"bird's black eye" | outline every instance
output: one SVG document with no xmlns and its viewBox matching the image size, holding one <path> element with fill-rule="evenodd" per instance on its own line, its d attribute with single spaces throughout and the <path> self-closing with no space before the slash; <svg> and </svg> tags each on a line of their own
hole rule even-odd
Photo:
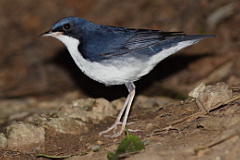
<svg viewBox="0 0 240 160">
<path fill-rule="evenodd" d="M 67 31 L 71 29 L 71 25 L 68 23 L 63 25 L 63 30 Z"/>
</svg>

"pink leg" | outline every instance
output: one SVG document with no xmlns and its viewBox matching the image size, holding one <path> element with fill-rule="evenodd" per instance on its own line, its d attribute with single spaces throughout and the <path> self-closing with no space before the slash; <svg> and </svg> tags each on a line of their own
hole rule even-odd
<svg viewBox="0 0 240 160">
<path fill-rule="evenodd" d="M 130 110 L 133 99 L 135 95 L 135 85 L 131 82 L 132 83 L 127 83 L 125 84 L 127 88 L 129 93 L 121 110 L 114 124 L 106 130 L 99 133 L 99 135 L 105 134 L 106 133 L 112 130 L 113 128 L 115 134 L 110 136 L 111 135 L 105 135 L 105 137 L 117 137 L 121 135 L 121 134 L 124 130 L 127 123 L 127 121 Z M 116 129 L 117 129 L 117 125 L 121 124 L 121 122 L 120 121 L 123 115 L 124 112 L 123 122 L 121 128 L 121 130 L 119 132 L 115 133 Z"/>
</svg>

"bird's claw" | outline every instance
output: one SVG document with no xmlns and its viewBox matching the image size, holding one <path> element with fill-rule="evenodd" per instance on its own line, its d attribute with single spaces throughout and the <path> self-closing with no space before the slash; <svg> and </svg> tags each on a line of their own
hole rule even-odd
<svg viewBox="0 0 240 160">
<path fill-rule="evenodd" d="M 99 133 L 99 135 L 101 135 L 107 133 L 112 130 L 113 130 L 113 133 L 115 134 L 111 135 L 104 135 L 104 137 L 111 137 L 112 138 L 120 136 L 124 130 L 124 129 L 122 126 L 121 129 L 119 132 L 116 132 L 118 125 L 122 125 L 122 122 L 115 122 L 113 125 L 106 130 Z M 141 130 L 125 129 L 128 130 L 130 132 L 137 132 L 141 131 Z M 130 125 L 134 123 L 135 122 L 129 122 L 131 123 L 127 123 L 127 125 Z"/>
</svg>

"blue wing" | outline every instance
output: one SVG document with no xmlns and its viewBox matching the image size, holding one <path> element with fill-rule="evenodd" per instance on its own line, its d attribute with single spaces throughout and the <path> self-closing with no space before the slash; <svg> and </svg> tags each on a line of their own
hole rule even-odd
<svg viewBox="0 0 240 160">
<path fill-rule="evenodd" d="M 116 27 L 106 26 L 100 26 L 98 30 L 93 33 L 89 33 L 86 37 L 83 38 L 80 44 L 79 49 L 84 58 L 88 59 L 91 61 L 100 61 L 106 59 L 115 58 L 120 56 L 142 56 L 140 54 L 145 54 L 143 56 L 150 56 L 155 54 L 166 48 L 169 48 L 173 46 L 182 41 L 193 40 L 200 40 L 204 38 L 211 37 L 207 35 L 186 35 L 181 32 L 165 32 L 158 30 L 134 29 Z"/>
</svg>

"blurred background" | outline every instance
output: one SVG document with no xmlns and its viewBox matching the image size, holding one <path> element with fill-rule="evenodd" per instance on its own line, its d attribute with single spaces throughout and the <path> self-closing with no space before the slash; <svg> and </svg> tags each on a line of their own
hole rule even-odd
<svg viewBox="0 0 240 160">
<path fill-rule="evenodd" d="M 74 98 L 89 97 L 103 97 L 111 100 L 122 96 L 126 96 L 126 90 L 124 86 L 107 87 L 94 81 L 83 75 L 74 63 L 65 47 L 57 40 L 50 38 L 40 38 L 38 35 L 48 30 L 55 22 L 64 17 L 71 16 L 77 16 L 95 23 L 132 28 L 137 28 L 156 29 L 166 31 L 183 31 L 188 34 L 214 34 L 218 37 L 207 39 L 168 58 L 161 63 L 149 74 L 136 83 L 137 87 L 137 94 L 141 94 L 149 96 L 156 96 L 163 95 L 175 98 L 184 98 L 199 82 L 203 81 L 208 84 L 224 81 L 233 87 L 240 86 L 240 80 L 240 2 L 237 0 L 220 0 L 216 1 L 208 0 L 185 0 L 181 1 L 175 0 L 121 0 L 123 1 L 115 0 L 63 0 L 53 1 L 27 0 L 23 1 L 19 0 L 10 1 L 6 0 L 0 0 L 0 50 L 1 54 L 0 59 L 0 99 L 26 97 L 32 96 L 47 99 L 58 98 L 68 93 L 74 93 Z"/>
</svg>

